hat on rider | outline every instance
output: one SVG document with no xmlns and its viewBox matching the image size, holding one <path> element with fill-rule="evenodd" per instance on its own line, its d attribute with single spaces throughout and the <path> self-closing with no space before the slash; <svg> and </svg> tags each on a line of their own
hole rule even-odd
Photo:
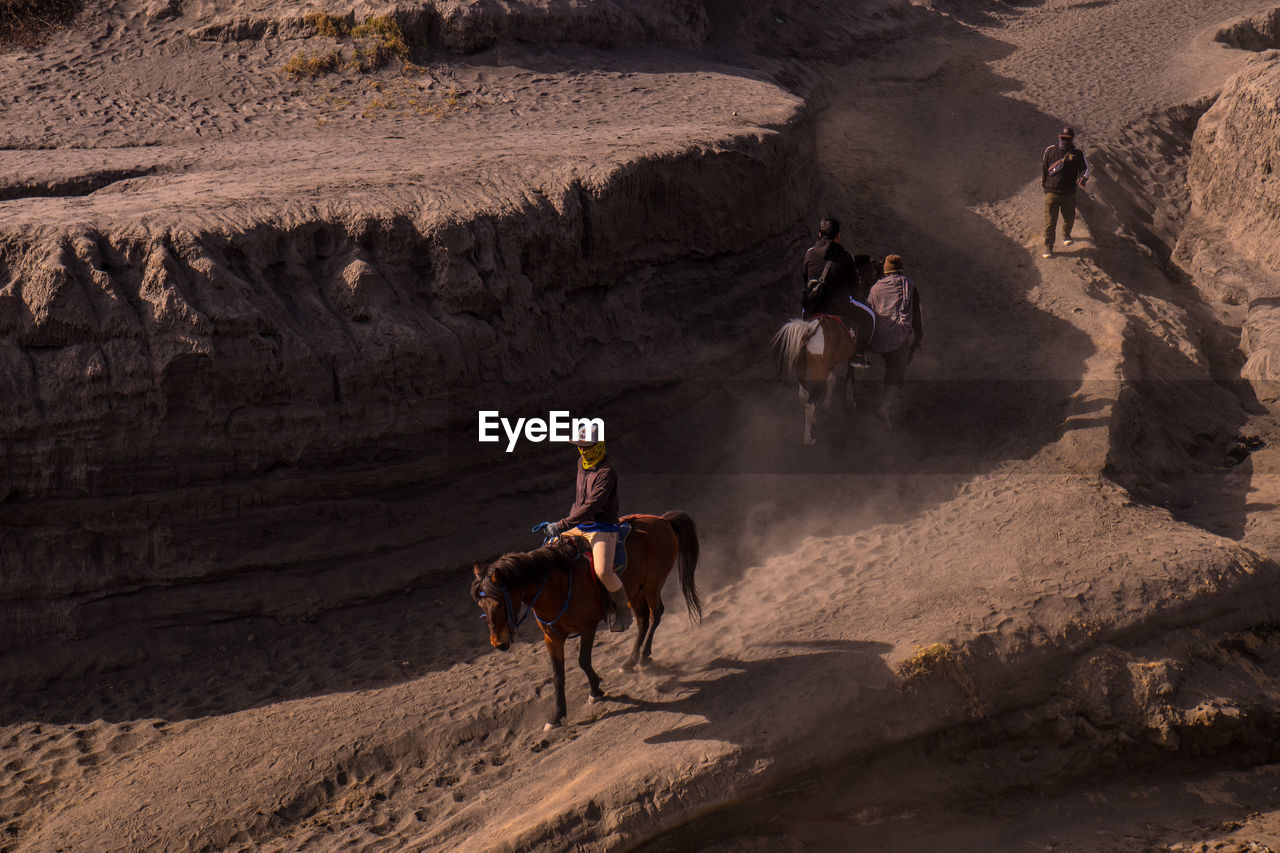
<svg viewBox="0 0 1280 853">
<path fill-rule="evenodd" d="M 603 439 L 602 425 L 599 420 L 577 427 L 571 443 L 578 447 L 584 469 L 589 470 L 601 462 L 605 455 L 605 445 Z"/>
<path fill-rule="evenodd" d="M 900 272 L 903 268 L 903 260 L 901 256 L 897 254 L 890 254 L 885 258 L 883 267 L 885 275 L 891 272 Z"/>
<path fill-rule="evenodd" d="M 1073 128 L 1069 126 L 1063 126 L 1058 133 L 1059 138 L 1073 138 L 1075 134 Z"/>
<path fill-rule="evenodd" d="M 577 425 L 571 444 L 580 447 L 590 447 L 603 441 L 603 435 L 602 424 L 597 418 L 587 423 Z"/>
</svg>

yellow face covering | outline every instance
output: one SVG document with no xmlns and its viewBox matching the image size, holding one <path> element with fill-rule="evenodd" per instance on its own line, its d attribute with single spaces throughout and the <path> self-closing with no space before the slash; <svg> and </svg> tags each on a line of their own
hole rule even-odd
<svg viewBox="0 0 1280 853">
<path fill-rule="evenodd" d="M 605 457 L 605 442 L 601 442 L 589 447 L 579 447 L 579 452 L 582 458 L 582 466 L 585 470 L 589 470 L 600 462 Z"/>
</svg>

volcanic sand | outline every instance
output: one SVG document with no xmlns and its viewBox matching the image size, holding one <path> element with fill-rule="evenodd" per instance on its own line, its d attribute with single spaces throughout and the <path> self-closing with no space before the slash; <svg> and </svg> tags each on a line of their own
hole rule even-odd
<svg viewBox="0 0 1280 853">
<path fill-rule="evenodd" d="M 753 474 L 755 459 L 798 459 L 799 411 L 791 392 L 726 401 L 743 424 L 705 451 L 741 473 L 699 477 L 644 475 L 625 481 L 629 507 L 688 509 L 702 527 L 706 559 L 698 575 L 708 616 L 696 627 L 670 602 L 650 672 L 615 673 L 629 639 L 604 637 L 596 656 L 611 701 L 587 707 L 584 679 L 570 667 L 568 727 L 542 735 L 551 697 L 541 643 L 520 643 L 506 656 L 491 651 L 464 584 L 415 587 L 398 598 L 297 625 L 252 620 L 138 636 L 138 666 L 86 680 L 52 683 L 13 704 L 0 732 L 0 798 L 15 849 L 617 849 L 814 768 L 956 725 L 1042 707 L 1087 653 L 1113 642 L 1131 650 L 1192 627 L 1208 632 L 1265 622 L 1276 598 L 1266 502 L 1245 496 L 1277 489 L 1264 454 L 1191 525 L 1101 476 L 1114 454 L 1115 410 L 1124 382 L 1143 377 L 1133 339 L 1192 349 L 1200 319 L 1097 199 L 1082 198 L 1078 244 L 1046 262 L 1038 258 L 1039 198 L 1034 162 L 1058 125 L 1072 122 L 1087 153 L 1144 113 L 1210 93 L 1247 55 L 1210 41 L 1215 24 L 1266 5 L 1134 2 L 1053 2 L 942 17 L 883 48 L 818 70 L 828 102 L 816 119 L 825 193 L 813 209 L 843 214 L 854 250 L 901 251 L 920 286 L 929 324 L 906 420 L 887 434 L 864 411 L 853 416 L 858 439 L 830 442 L 846 459 L 867 456 L 870 474 Z M 364 157 L 400 156 L 376 141 L 415 121 L 398 115 L 364 138 L 335 140 L 316 116 L 249 74 L 220 85 L 204 120 L 178 95 L 147 110 L 83 104 L 120 85 L 104 78 L 78 100 L 45 97 L 10 141 L 54 137 L 66 145 L 158 142 L 163 151 L 69 152 L 48 160 L 10 149 L 4 167 L 41 180 L 96 164 L 172 168 L 159 216 L 210 217 L 229 199 L 252 206 L 300 198 L 301 175 L 260 164 L 283 156 L 341 165 L 344 178 L 315 176 L 313 204 L 347 193 L 369 204 L 368 180 L 349 178 Z M 725 131 L 727 97 L 756 129 L 795 109 L 794 97 L 747 76 L 656 71 L 682 60 L 674 49 L 629 48 L 656 68 L 639 94 L 630 73 L 555 71 L 504 71 L 478 60 L 432 73 L 489 82 L 474 90 L 533 117 L 520 135 L 502 134 L 483 110 L 430 128 L 454 149 L 427 164 L 445 175 L 483 147 L 486 171 L 579 168 L 648 150 L 619 141 L 631 133 L 654 145 Z M 2 222 L 138 215 L 128 187 L 88 202 L 6 207 Z M 965 650 L 965 676 L 901 690 L 897 666 L 934 642 Z M 85 48 L 72 32 L 46 50 L 45 59 L 108 67 L 132 42 L 109 26 Z M 609 143 L 565 153 L 559 131 L 575 114 L 608 128 Z M 1212 384 L 1212 365 L 1203 356 L 1176 363 L 1188 383 Z M 1271 441 L 1279 431 L 1261 414 L 1230 426 Z M 724 422 L 723 414 L 693 407 L 673 429 Z M 531 501 L 531 516 L 558 505 L 567 494 Z M 271 141 L 282 127 L 309 128 L 287 144 Z M 394 185 L 402 175 L 374 164 L 372 177 Z M 17 75 L 20 58 L 6 56 L 4 74 Z M 1169 677 L 1189 697 L 1200 688 Z"/>
</svg>

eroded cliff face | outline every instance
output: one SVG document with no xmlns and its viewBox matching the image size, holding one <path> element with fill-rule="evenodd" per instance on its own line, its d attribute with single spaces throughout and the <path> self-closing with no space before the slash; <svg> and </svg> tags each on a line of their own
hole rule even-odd
<svg viewBox="0 0 1280 853">
<path fill-rule="evenodd" d="M 1280 7 L 1263 14 L 1239 20 L 1222 29 L 1217 35 L 1216 40 L 1235 48 L 1253 51 L 1263 51 L 1277 48 L 1280 44 Z"/>
<path fill-rule="evenodd" d="M 1217 219 L 1238 250 L 1274 270 L 1280 269 L 1280 150 L 1280 105 L 1276 102 L 1280 89 L 1280 52 L 1267 51 L 1227 83 L 1213 107 L 1203 116 L 1196 131 L 1188 178 L 1196 216 Z"/>
<path fill-rule="evenodd" d="M 1143 126 L 1170 136 L 1133 153 L 1129 174 L 1088 206 L 1071 256 L 1028 260 L 1025 225 L 1039 214 L 1034 177 L 940 189 L 934 159 L 940 126 L 1008 127 L 1009 150 L 1035 151 L 1039 109 L 1016 121 L 990 73 L 988 37 L 948 24 L 912 45 L 839 72 L 816 158 L 803 114 L 748 71 L 711 70 L 670 54 L 570 75 L 543 55 L 493 90 L 532 89 L 447 135 L 411 120 L 282 143 L 140 152 L 113 174 L 58 152 L 2 206 L 8 383 L 34 399 L 5 434 L 15 473 L 0 495 L 8 555 L 48 560 L 51 576 L 18 567 L 3 603 L 16 642 L 260 613 L 306 616 L 461 564 L 527 538 L 529 492 L 565 479 L 567 464 L 543 449 L 509 458 L 475 445 L 475 401 L 525 414 L 658 398 L 653 386 L 689 376 L 733 375 L 740 351 L 761 359 L 775 303 L 790 308 L 801 213 L 816 206 L 808 164 L 826 158 L 824 202 L 862 217 L 864 246 L 906 245 L 935 321 L 913 377 L 1000 378 L 997 395 L 923 392 L 917 432 L 875 433 L 866 413 L 846 444 L 825 445 L 773 504 L 747 505 L 735 584 L 704 562 L 709 619 L 698 629 L 668 618 L 655 671 L 609 679 L 617 703 L 583 709 L 575 673 L 573 729 L 530 745 L 545 704 L 545 659 L 537 645 L 486 655 L 476 611 L 454 576 L 437 588 L 300 626 L 235 618 L 138 676 L 27 680 L 11 714 L 0 792 L 14 844 L 74 847 L 94 827 L 103 846 L 414 847 L 618 848 L 838 759 L 868 778 L 865 757 L 904 744 L 916 774 L 936 769 L 930 735 L 971 731 L 977 713 L 995 718 L 971 743 L 989 780 L 992 760 L 1028 767 L 1038 781 L 1167 752 L 1266 739 L 1273 715 L 1257 669 L 1280 652 L 1261 636 L 1229 656 L 1205 635 L 1263 624 L 1276 610 L 1275 562 L 1132 498 L 1170 504 L 1191 454 L 1218 495 L 1219 529 L 1237 540 L 1260 496 L 1222 473 L 1234 402 L 1213 381 L 1196 293 L 1166 275 L 1167 246 L 1186 213 L 1180 193 L 1158 217 L 1136 215 L 1149 176 L 1172 180 L 1190 134 L 1176 117 Z M 715 480 L 703 554 L 712 557 L 744 502 Z M 870 476 L 823 477 L 840 453 L 886 457 Z M 1051 58 L 1077 27 L 1051 3 L 1043 11 Z M 998 449 L 999 470 L 964 455 L 966 426 Z M 770 508 L 794 495 L 800 512 L 829 513 L 837 535 Z M 937 449 L 947 467 L 894 468 L 902 452 Z M 1007 381 L 1066 376 L 1070 401 Z M 1085 6 L 1158 22 L 1153 3 Z M 578 86 L 596 86 L 606 110 L 574 109 Z M 89 643 L 49 643 L 41 663 L 57 664 Z M 706 74 L 740 74 L 733 88 L 699 89 Z M 754 441 L 735 451 L 783 456 L 782 443 Z M 1057 741 L 1062 762 L 1024 757 Z M 801 541 L 791 553 L 773 537 L 785 526 Z M 556 117 L 531 121 L 538 102 L 555 101 Z M 1080 90 L 1098 91 L 1092 60 Z M 300 110 L 294 128 L 328 117 Z M 1121 484 L 1097 477 L 1104 459 Z M 1032 62 L 1018 81 L 1042 79 Z"/>
<path fill-rule="evenodd" d="M 1260 54 L 1226 84 L 1217 100 L 1197 125 L 1188 173 L 1192 212 L 1175 255 L 1210 298 L 1246 308 L 1240 347 L 1248 358 L 1241 371 L 1261 402 L 1274 410 L 1280 401 L 1280 319 L 1276 307 L 1280 292 L 1280 114 L 1280 52 L 1269 50 Z M 1242 24 L 1231 30 L 1254 34 L 1246 46 L 1255 45 L 1273 22 L 1270 16 L 1248 25 Z"/>
<path fill-rule="evenodd" d="M 475 442 L 478 406 L 528 415 L 596 407 L 617 392 L 721 371 L 717 341 L 733 349 L 791 289 L 777 287 L 786 260 L 794 260 L 798 226 L 812 195 L 811 129 L 798 109 L 781 125 L 548 180 L 465 210 L 441 208 L 431 186 L 408 187 L 390 202 L 315 208 L 292 202 L 238 210 L 216 225 L 171 206 L 134 217 L 26 221 L 0 235 L 0 419 L 5 456 L 0 485 L 0 645 L 11 647 L 50 637 L 83 637 L 122 623 L 170 624 L 249 613 L 301 615 L 402 588 L 408 579 L 469 564 L 470 558 L 511 545 L 490 537 L 503 516 L 502 497 L 540 484 L 550 459 L 517 461 L 496 481 L 484 461 L 501 452 Z M 700 349 L 670 347 L 689 327 L 705 330 Z"/>
<path fill-rule="evenodd" d="M 606 48 L 653 41 L 687 47 L 699 45 L 708 36 L 709 20 L 701 0 L 606 0 L 519 0 L 498 5 L 454 0 L 421 0 L 417 2 L 335 4 L 322 11 L 357 21 L 371 15 L 393 15 L 411 38 L 424 45 L 457 53 L 474 53 L 505 39 L 548 44 L 574 43 Z M 247 40 L 268 37 L 295 37 L 315 32 L 314 10 L 267 0 L 256 2 L 229 2 L 225 0 L 203 0 L 180 7 L 201 21 L 189 30 L 191 37 L 219 41 Z M 156 3 L 153 15 L 172 16 L 173 3 Z"/>
</svg>

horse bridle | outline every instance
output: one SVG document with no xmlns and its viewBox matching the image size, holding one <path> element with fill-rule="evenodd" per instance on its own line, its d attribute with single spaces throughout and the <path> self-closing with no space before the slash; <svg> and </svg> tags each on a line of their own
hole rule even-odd
<svg viewBox="0 0 1280 853">
<path fill-rule="evenodd" d="M 493 587 L 500 587 L 510 626 L 511 639 L 515 639 L 520 626 L 531 612 L 544 629 L 559 634 L 559 630 L 554 627 L 556 622 L 567 612 L 572 600 L 573 585 L 571 574 L 564 605 L 558 614 L 550 620 L 544 620 L 534 612 L 534 606 L 545 588 L 548 579 L 545 575 L 538 591 L 526 607 L 522 598 L 520 602 L 522 608 L 518 611 L 512 601 L 509 590 L 505 584 L 500 584 L 495 580 L 485 580 L 482 584 L 477 596 L 495 598 L 497 597 L 485 591 L 484 586 L 491 583 Z M 558 537 L 544 538 L 544 546 Z M 579 559 L 583 558 L 588 552 L 580 548 Z M 485 613 L 480 618 L 487 619 L 489 614 Z M 514 619 L 509 615 L 516 612 Z"/>
<path fill-rule="evenodd" d="M 508 588 L 504 585 L 500 585 L 494 582 L 493 586 L 501 588 L 503 601 L 508 617 L 511 637 L 514 641 L 520 626 L 532 610 L 532 601 L 526 609 L 522 599 L 520 609 L 515 608 Z M 489 593 L 482 587 L 478 592 L 478 596 L 482 598 L 496 598 L 497 596 Z M 489 619 L 488 613 L 483 613 L 480 618 Z M 542 588 L 540 587 L 538 595 L 541 595 Z M 534 602 L 536 602 L 538 596 L 535 596 Z M 510 615 L 514 613 L 514 618 Z M 545 578 L 543 584 L 545 587 Z"/>
</svg>

